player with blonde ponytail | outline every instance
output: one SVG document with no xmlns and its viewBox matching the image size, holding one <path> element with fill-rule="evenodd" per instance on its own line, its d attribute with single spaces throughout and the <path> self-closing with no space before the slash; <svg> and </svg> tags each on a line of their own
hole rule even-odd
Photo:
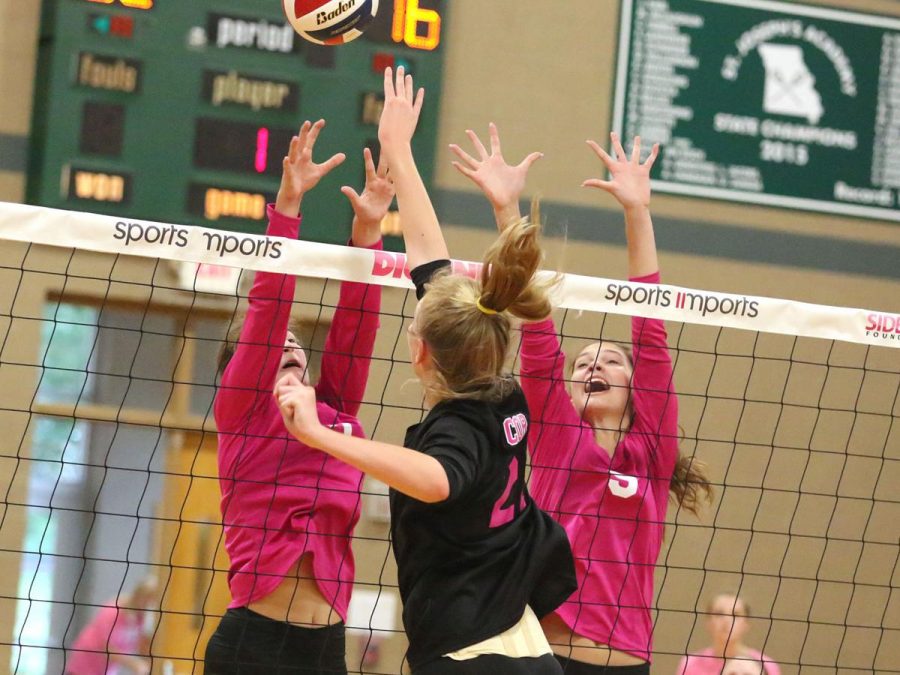
<svg viewBox="0 0 900 675">
<path fill-rule="evenodd" d="M 392 541 L 397 564 L 404 623 L 410 644 L 407 657 L 414 675 L 467 674 L 557 674 L 561 671 L 538 620 L 553 611 L 575 590 L 574 566 L 565 531 L 531 500 L 525 481 L 529 427 L 528 407 L 521 389 L 505 368 L 513 317 L 534 321 L 546 317 L 551 309 L 546 286 L 534 279 L 541 260 L 538 223 L 518 219 L 487 252 L 479 280 L 451 274 L 447 250 L 431 203 L 414 161 L 410 144 L 424 96 L 414 90 L 412 78 L 399 69 L 395 79 L 389 68 L 385 75 L 385 105 L 379 128 L 381 147 L 395 185 L 409 264 L 419 300 L 408 335 L 412 367 L 425 389 L 427 416 L 407 431 L 404 446 L 349 437 L 322 426 L 315 415 L 315 392 L 290 373 L 277 384 L 275 392 L 287 429 L 298 438 L 390 485 Z"/>
</svg>

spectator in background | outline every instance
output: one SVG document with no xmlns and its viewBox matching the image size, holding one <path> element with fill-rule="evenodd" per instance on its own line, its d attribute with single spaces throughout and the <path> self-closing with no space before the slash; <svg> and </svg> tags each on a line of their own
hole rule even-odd
<svg viewBox="0 0 900 675">
<path fill-rule="evenodd" d="M 726 662 L 721 675 L 763 675 L 767 672 L 766 668 L 766 664 L 759 660 L 754 660 L 744 658 L 730 659 Z"/>
<path fill-rule="evenodd" d="M 92 620 L 81 632 L 66 656 L 65 675 L 148 675 L 151 671 L 151 661 L 149 657 L 149 644 L 154 622 L 148 620 L 148 613 L 158 609 L 159 597 L 158 588 L 155 578 L 147 577 L 129 593 L 120 594 L 118 598 L 101 607 Z"/>
<path fill-rule="evenodd" d="M 706 627 L 712 641 L 712 645 L 698 653 L 684 657 L 676 671 L 678 675 L 780 675 L 780 670 L 777 664 L 764 654 L 747 646 L 743 640 L 749 628 L 749 608 L 743 600 L 734 595 L 722 594 L 714 597 L 707 607 Z"/>
</svg>

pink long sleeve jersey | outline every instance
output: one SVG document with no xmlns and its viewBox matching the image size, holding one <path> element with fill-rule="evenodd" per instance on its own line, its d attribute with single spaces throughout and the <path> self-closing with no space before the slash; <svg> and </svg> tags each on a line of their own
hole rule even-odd
<svg viewBox="0 0 900 675">
<path fill-rule="evenodd" d="M 95 616 L 79 635 L 66 658 L 65 674 L 70 675 L 122 675 L 131 671 L 113 660 L 112 655 L 131 656 L 135 658 L 142 656 L 143 613 L 124 610 L 117 607 L 113 601 L 99 609 Z"/>
<path fill-rule="evenodd" d="M 350 543 L 360 512 L 359 493 L 363 476 L 360 471 L 296 440 L 287 431 L 272 393 L 284 348 L 295 287 L 294 276 L 257 271 L 249 297 L 249 308 L 235 353 L 224 371 L 213 408 L 218 429 L 218 460 L 225 545 L 230 558 L 229 583 L 233 607 L 245 606 L 271 593 L 301 556 L 310 552 L 318 588 L 345 621 L 354 575 L 354 563 Z M 361 438 L 364 433 L 356 416 L 363 397 L 377 328 L 381 294 L 380 287 L 344 281 L 326 342 L 316 391 L 318 416 L 322 424 Z M 301 220 L 284 216 L 269 206 L 267 235 L 296 239 Z"/>
<path fill-rule="evenodd" d="M 724 672 L 728 661 L 720 656 L 716 656 L 712 648 L 707 648 L 698 653 L 689 655 L 682 658 L 676 671 L 676 675 L 719 675 Z M 744 661 L 755 672 L 762 670 L 761 675 L 781 675 L 780 667 L 766 655 L 754 649 L 749 649 L 747 654 L 735 658 L 736 661 Z"/>
<path fill-rule="evenodd" d="M 664 533 L 669 486 L 678 454 L 677 401 L 672 385 L 672 368 L 663 321 L 634 317 L 632 321 L 633 365 L 631 391 L 634 414 L 633 424 L 611 455 L 597 443 L 593 429 L 575 408 L 566 387 L 565 360 L 552 319 L 522 326 L 521 379 L 532 416 L 532 429 L 529 436 L 532 453 L 531 491 L 535 500 L 566 528 L 575 558 L 579 589 L 556 612 L 575 634 L 649 661 L 652 649 L 651 608 L 654 590 L 653 576 Z M 658 284 L 659 272 L 632 281 Z"/>
</svg>

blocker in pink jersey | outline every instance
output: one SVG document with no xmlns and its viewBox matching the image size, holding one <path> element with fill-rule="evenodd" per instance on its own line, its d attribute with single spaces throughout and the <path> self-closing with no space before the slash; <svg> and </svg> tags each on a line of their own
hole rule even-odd
<svg viewBox="0 0 900 675">
<path fill-rule="evenodd" d="M 552 321 L 523 326 L 521 358 L 522 385 L 534 416 L 531 485 L 535 500 L 566 528 L 575 557 L 579 588 L 544 626 L 557 653 L 568 661 L 631 668 L 651 662 L 654 571 L 663 538 L 670 490 L 684 509 L 697 510 L 700 490 L 710 496 L 708 481 L 692 459 L 679 457 L 677 404 L 665 328 L 661 320 L 633 317 L 630 349 L 607 341 L 587 345 L 575 359 L 569 390 L 566 386 L 565 360 Z M 650 170 L 659 151 L 656 145 L 645 162 L 641 162 L 639 137 L 629 158 L 615 133 L 611 135 L 614 158 L 593 141 L 588 143 L 610 171 L 611 180 L 591 179 L 583 184 L 610 192 L 624 208 L 630 281 L 653 285 L 659 283 L 659 268 L 650 211 Z"/>
<path fill-rule="evenodd" d="M 579 590 L 556 612 L 576 634 L 646 660 L 650 659 L 652 623 L 649 609 L 653 601 L 655 564 L 662 543 L 670 483 L 678 455 L 677 401 L 672 388 L 672 370 L 662 321 L 632 318 L 633 368 L 631 379 L 631 403 L 636 413 L 628 431 L 624 433 L 612 455 L 596 441 L 593 428 L 578 413 L 566 388 L 565 356 L 561 349 L 552 320 L 522 326 L 521 382 L 533 414 L 531 490 L 537 502 L 559 521 L 568 532 L 576 562 Z M 624 369 L 628 357 L 608 347 L 596 356 L 586 355 L 595 379 L 605 378 L 613 368 Z M 658 283 L 659 273 L 631 279 L 643 283 Z M 586 385 L 574 380 L 573 387 Z"/>
<path fill-rule="evenodd" d="M 651 653 L 653 574 L 664 531 L 670 489 L 687 509 L 696 508 L 697 491 L 706 481 L 689 460 L 679 457 L 677 407 L 665 329 L 661 321 L 639 318 L 632 320 L 632 350 L 607 341 L 589 345 L 576 357 L 569 390 L 565 362 L 552 318 L 522 326 L 521 381 L 531 415 L 529 442 L 532 454 L 531 491 L 535 501 L 565 527 L 575 557 L 578 590 L 541 624 L 566 673 L 607 673 L 619 668 L 630 675 L 648 673 Z M 649 209 L 650 191 L 649 172 L 659 150 L 655 146 L 646 162 L 640 162 L 640 139 L 635 139 L 635 148 L 629 159 L 616 135 L 612 136 L 615 160 L 593 142 L 588 142 L 611 172 L 612 180 L 589 180 L 583 184 L 612 193 L 624 208 L 631 281 L 658 284 L 659 270 Z M 502 231 L 519 217 L 519 200 L 529 166 L 541 156 L 534 152 L 517 166 L 508 165 L 502 155 L 497 128 L 490 125 L 490 153 L 473 132 L 468 132 L 478 157 L 472 156 L 455 145 L 450 147 L 460 159 L 454 166 L 480 187 L 493 206 L 498 226 Z"/>
<path fill-rule="evenodd" d="M 250 305 L 238 346 L 222 378 L 214 407 L 219 433 L 219 460 L 223 523 L 230 561 L 229 582 L 232 595 L 231 607 L 245 606 L 271 592 L 282 580 L 285 573 L 305 553 L 311 553 L 317 585 L 345 620 L 355 570 L 349 540 L 359 516 L 359 492 L 363 473 L 299 442 L 286 431 L 271 391 L 277 374 L 287 368 L 305 371 L 305 364 L 282 365 L 295 281 L 291 276 L 258 272 L 250 294 Z M 320 397 L 317 409 L 323 424 L 351 435 L 364 436 L 356 416 L 364 393 L 378 321 L 380 288 L 363 284 L 344 282 L 325 346 L 320 377 L 316 389 Z M 280 215 L 270 206 L 268 236 L 297 238 L 300 220 Z"/>
<path fill-rule="evenodd" d="M 218 435 L 218 462 L 225 545 L 231 562 L 228 577 L 232 601 L 206 651 L 206 673 L 294 672 L 285 669 L 303 663 L 308 673 L 345 672 L 343 628 L 354 578 L 351 538 L 359 516 L 362 472 L 296 440 L 286 429 L 271 391 L 277 379 L 290 371 L 307 381 L 307 356 L 289 327 L 295 284 L 294 276 L 257 271 L 249 296 L 249 307 L 234 350 L 224 370 L 214 404 Z M 322 354 L 316 413 L 322 424 L 349 436 L 364 436 L 357 416 L 364 394 L 380 311 L 380 287 L 344 282 Z M 292 142 L 276 206 L 269 206 L 267 237 L 298 237 L 300 197 L 344 157 L 339 154 L 319 166 L 310 159 L 315 140 L 324 123 L 304 126 Z M 352 244 L 381 249 L 379 224 L 394 195 L 384 167 L 376 170 L 366 149 L 366 189 L 361 196 L 344 187 L 355 211 Z"/>
</svg>

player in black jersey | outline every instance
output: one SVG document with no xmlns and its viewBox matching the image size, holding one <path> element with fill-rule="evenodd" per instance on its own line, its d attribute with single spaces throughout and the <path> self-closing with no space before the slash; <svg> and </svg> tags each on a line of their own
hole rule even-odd
<svg viewBox="0 0 900 675">
<path fill-rule="evenodd" d="M 534 279 L 543 255 L 538 244 L 539 222 L 522 221 L 507 228 L 486 254 L 479 280 L 451 274 L 447 250 L 433 208 L 412 156 L 411 141 L 423 100 L 423 90 L 414 91 L 412 78 L 399 69 L 395 80 L 389 68 L 385 74 L 385 104 L 378 135 L 395 186 L 409 262 L 420 299 L 408 335 L 412 366 L 425 389 L 427 417 L 407 431 L 404 447 L 348 436 L 323 427 L 315 414 L 315 392 L 290 373 L 274 389 L 288 430 L 306 444 L 318 448 L 391 485 L 392 544 L 397 561 L 404 622 L 410 645 L 407 657 L 414 675 L 467 674 L 562 674 L 537 619 L 559 606 L 576 588 L 573 560 L 564 530 L 534 504 L 524 482 L 529 414 L 522 390 L 504 369 L 510 340 L 511 316 L 534 321 L 551 313 L 547 284 Z"/>
</svg>

